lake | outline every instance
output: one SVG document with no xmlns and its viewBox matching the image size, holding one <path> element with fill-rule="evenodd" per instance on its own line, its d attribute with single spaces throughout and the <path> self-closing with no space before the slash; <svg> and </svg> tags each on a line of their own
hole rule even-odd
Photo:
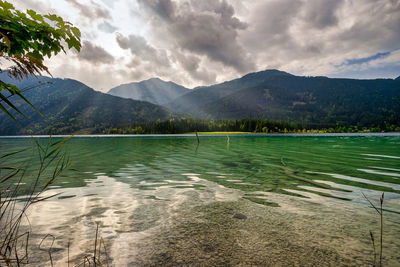
<svg viewBox="0 0 400 267">
<path fill-rule="evenodd" d="M 44 201 L 37 203 L 30 208 L 23 227 L 32 230 L 30 264 L 34 266 L 49 264 L 49 255 L 45 247 L 51 245 L 46 239 L 39 250 L 39 243 L 47 233 L 56 237 L 51 253 L 56 266 L 66 266 L 68 242 L 70 261 L 76 264 L 83 262 L 84 256 L 92 253 L 98 223 L 99 227 L 100 258 L 112 266 L 175 266 L 179 265 L 228 266 L 270 265 L 277 266 L 318 266 L 323 265 L 372 266 L 373 250 L 369 231 L 374 233 L 376 249 L 379 253 L 379 216 L 362 194 L 379 207 L 379 198 L 384 191 L 383 263 L 387 266 L 400 266 L 400 134 L 348 135 L 261 135 L 200 136 L 200 144 L 193 135 L 169 136 L 91 136 L 71 138 L 64 147 L 73 161 L 71 170 L 65 172 L 65 177 L 58 177 L 43 195 L 61 194 Z M 34 145 L 30 138 L 0 138 L 0 154 L 4 154 Z M 21 163 L 33 159 L 32 152 L 25 152 L 15 161 Z M 35 160 L 31 160 L 30 168 L 35 169 Z"/>
</svg>

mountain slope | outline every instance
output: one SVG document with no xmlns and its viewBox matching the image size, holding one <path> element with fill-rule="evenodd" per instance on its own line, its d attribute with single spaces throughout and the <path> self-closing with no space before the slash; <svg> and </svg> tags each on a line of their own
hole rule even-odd
<svg viewBox="0 0 400 267">
<path fill-rule="evenodd" d="M 25 114 L 29 117 L 29 120 L 19 117 L 22 126 L 34 133 L 49 133 L 49 129 L 55 127 L 55 133 L 73 133 L 77 131 L 84 132 L 89 132 L 110 127 L 118 127 L 130 125 L 147 121 L 159 120 L 165 120 L 176 116 L 166 108 L 145 102 L 122 98 L 98 92 L 77 81 L 69 79 L 52 79 L 45 77 L 40 77 L 39 80 L 43 82 L 51 82 L 51 84 L 45 83 L 35 88 L 28 90 L 24 94 L 32 103 L 46 118 L 42 117 L 24 102 L 14 97 L 11 98 L 17 107 Z M 0 134 L 4 135 L 11 134 L 19 134 L 24 133 L 15 123 L 3 113 L 0 113 Z M 32 84 L 37 84 L 37 79 L 30 78 L 19 83 L 14 81 L 21 89 Z M 1 79 L 7 82 L 7 78 L 4 79 L 3 73 Z"/>
<path fill-rule="evenodd" d="M 179 85 L 172 82 L 166 82 L 160 79 L 156 78 L 151 79 L 136 83 L 137 82 L 121 85 L 113 88 L 108 91 L 108 94 L 125 98 L 130 98 L 130 99 L 146 101 L 152 103 L 162 105 L 170 102 L 178 97 L 190 92 L 190 90 L 184 87 Z"/>
<path fill-rule="evenodd" d="M 325 77 L 307 77 L 295 76 L 287 73 L 274 70 L 269 70 L 250 74 L 239 79 L 208 87 L 200 88 L 177 99 L 167 105 L 171 109 L 189 113 L 196 117 L 211 118 L 236 119 L 241 118 L 261 118 L 318 124 L 333 125 L 337 123 L 359 125 L 371 125 L 386 122 L 396 124 L 400 123 L 400 81 L 389 79 L 366 80 L 344 79 L 332 79 Z"/>
<path fill-rule="evenodd" d="M 165 105 L 167 107 L 171 109 L 193 114 L 194 115 L 204 117 L 205 113 L 203 109 L 205 104 L 211 103 L 217 100 L 240 90 L 253 87 L 265 81 L 267 78 L 271 80 L 281 77 L 288 77 L 293 76 L 288 73 L 276 70 L 270 70 L 263 72 L 251 73 L 246 75 L 241 78 L 210 86 L 202 87 L 198 87 L 194 90 L 176 99 Z"/>
</svg>

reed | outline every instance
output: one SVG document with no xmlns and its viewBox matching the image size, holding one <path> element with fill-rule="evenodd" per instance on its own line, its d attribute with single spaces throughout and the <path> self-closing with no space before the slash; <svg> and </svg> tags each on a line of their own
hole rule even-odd
<svg viewBox="0 0 400 267">
<path fill-rule="evenodd" d="M 372 231 L 370 231 L 370 237 L 372 242 L 374 254 L 374 257 L 373 266 L 376 266 L 382 267 L 383 251 L 383 229 L 384 231 L 383 224 L 383 210 L 384 194 L 383 192 L 380 198 L 380 206 L 379 208 L 374 205 L 365 195 L 363 192 L 362 194 L 364 197 L 369 203 L 374 210 L 378 213 L 380 220 L 380 234 L 379 232 L 380 238 L 380 244 L 379 259 L 378 266 L 376 260 L 377 259 L 377 255 L 375 245 L 375 239 Z"/>
<path fill-rule="evenodd" d="M 93 250 L 93 256 L 91 257 L 87 255 L 84 256 L 82 262 L 76 265 L 76 267 L 85 266 L 104 267 L 104 266 L 108 267 L 109 265 L 109 258 L 105 244 L 103 238 L 99 237 L 99 224 L 100 223 L 96 222 L 96 231 Z M 101 247 L 103 247 L 104 251 L 104 259 L 102 259 L 102 254 Z M 68 257 L 68 267 L 70 263 Z"/>
<path fill-rule="evenodd" d="M 0 266 L 11 266 L 29 263 L 28 252 L 29 238 L 31 233 L 28 231 L 21 233 L 20 228 L 23 218 L 26 218 L 26 212 L 30 206 L 34 204 L 55 196 L 42 197 L 42 193 L 46 190 L 63 171 L 70 166 L 71 162 L 66 153 L 61 149 L 70 137 L 55 141 L 50 136 L 46 145 L 41 145 L 33 136 L 32 139 L 35 143 L 34 147 L 38 151 L 33 156 L 39 159 L 39 167 L 33 171 L 28 171 L 29 163 L 25 162 L 16 166 L 12 164 L 22 153 L 30 148 L 17 151 L 0 156 Z M 24 180 L 28 184 L 22 184 Z M 50 237 L 48 234 L 45 238 Z"/>
</svg>

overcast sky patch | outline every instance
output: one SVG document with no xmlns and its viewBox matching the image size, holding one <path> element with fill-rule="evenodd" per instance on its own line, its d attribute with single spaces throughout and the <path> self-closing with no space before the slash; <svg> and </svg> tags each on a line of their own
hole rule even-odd
<svg viewBox="0 0 400 267">
<path fill-rule="evenodd" d="M 96 65 L 99 64 L 110 64 L 114 63 L 114 59 L 112 55 L 109 53 L 103 48 L 99 46 L 93 44 L 89 41 L 84 41 L 81 50 L 77 55 L 78 59 L 84 60 Z"/>
<path fill-rule="evenodd" d="M 109 13 L 106 9 L 104 9 L 98 4 L 92 0 L 91 0 L 89 4 L 86 5 L 81 3 L 81 1 L 75 0 L 65 0 L 77 9 L 79 10 L 80 14 L 84 17 L 90 19 L 88 20 L 105 19 L 110 19 L 111 17 Z"/>
<path fill-rule="evenodd" d="M 106 33 L 113 33 L 117 31 L 119 29 L 106 21 L 105 21 L 103 22 L 102 23 L 98 25 L 98 29 Z"/>
</svg>

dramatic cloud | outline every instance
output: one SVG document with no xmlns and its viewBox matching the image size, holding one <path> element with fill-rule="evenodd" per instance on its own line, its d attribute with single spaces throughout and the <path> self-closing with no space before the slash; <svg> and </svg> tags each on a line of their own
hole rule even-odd
<svg viewBox="0 0 400 267">
<path fill-rule="evenodd" d="M 175 55 L 176 59 L 187 73 L 194 79 L 198 81 L 206 82 L 208 84 L 215 83 L 216 81 L 216 74 L 208 71 L 207 69 L 200 66 L 201 64 L 201 58 L 191 55 L 185 55 L 181 53 L 176 52 Z"/>
<path fill-rule="evenodd" d="M 240 45 L 237 39 L 238 35 L 238 31 L 246 29 L 247 24 L 234 17 L 234 8 L 225 1 L 212 0 L 200 1 L 192 1 L 180 3 L 169 0 L 154 0 L 150 1 L 142 0 L 138 0 L 142 7 L 152 18 L 153 25 L 165 25 L 164 30 L 168 32 L 162 36 L 169 36 L 171 43 L 175 41 L 180 48 L 198 55 L 205 55 L 210 59 L 231 67 L 240 72 L 245 72 L 255 69 L 244 48 Z"/>
<path fill-rule="evenodd" d="M 338 9 L 343 2 L 342 0 L 309 0 L 306 5 L 304 9 L 304 19 L 309 22 L 311 26 L 322 29 L 328 27 L 337 25 L 338 21 L 337 13 Z"/>
<path fill-rule="evenodd" d="M 111 87 L 123 83 L 156 77 L 176 82 L 188 87 L 211 84 L 237 78 L 250 72 L 274 68 L 300 75 L 322 75 L 332 77 L 370 78 L 385 77 L 396 77 L 400 75 L 400 0 L 200 0 L 16 0 L 12 0 L 18 9 L 33 9 L 43 13 L 56 13 L 71 22 L 81 30 L 83 47 L 79 54 L 60 54 L 45 62 L 54 76 L 75 78 L 97 89 L 107 90 Z"/>
<path fill-rule="evenodd" d="M 48 6 L 44 3 L 39 0 L 15 0 L 13 1 L 8 1 L 11 2 L 17 9 L 24 10 L 29 9 L 33 9 L 37 12 L 42 14 L 50 11 Z"/>
<path fill-rule="evenodd" d="M 298 74 L 313 75 L 330 75 L 344 70 L 335 67 L 349 59 L 368 57 L 380 52 L 398 49 L 400 34 L 399 29 L 396 25 L 400 25 L 400 1 L 374 0 L 366 0 L 361 2 L 348 0 L 323 1 L 319 0 L 302 1 L 298 0 L 270 0 L 251 5 L 247 22 L 250 26 L 240 37 L 244 45 L 255 59 L 258 69 L 276 67 Z"/>
<path fill-rule="evenodd" d="M 88 41 L 84 41 L 81 50 L 77 55 L 79 59 L 85 60 L 89 62 L 97 65 L 98 64 L 110 64 L 114 62 L 114 57 L 103 48 L 99 46 L 94 45 L 90 42 Z"/>
<path fill-rule="evenodd" d="M 141 61 L 146 61 L 152 63 L 156 66 L 163 67 L 170 67 L 170 61 L 167 54 L 164 50 L 159 50 L 148 44 L 144 37 L 136 35 L 131 35 L 126 37 L 118 33 L 116 39 L 119 46 L 123 49 L 130 50 L 131 54 L 137 59 L 139 65 Z"/>
<path fill-rule="evenodd" d="M 82 4 L 76 0 L 67 0 L 69 3 L 79 10 L 80 14 L 85 17 L 91 20 L 102 19 L 100 18 L 106 19 L 110 19 L 111 17 L 108 11 L 102 8 L 101 7 L 100 5 L 93 1 L 90 2 L 90 5 L 86 5 Z"/>
</svg>

